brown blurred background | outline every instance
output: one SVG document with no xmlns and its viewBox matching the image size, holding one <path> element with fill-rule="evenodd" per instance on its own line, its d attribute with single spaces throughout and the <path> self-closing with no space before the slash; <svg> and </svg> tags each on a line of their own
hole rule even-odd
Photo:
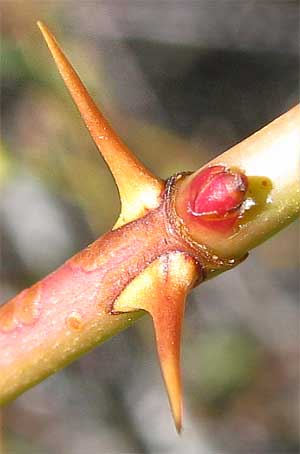
<svg viewBox="0 0 300 454">
<path fill-rule="evenodd" d="M 1 0 L 1 65 L 2 136 L 0 158 L 1 302 L 50 272 L 66 259 L 110 228 L 120 210 L 117 193 L 110 175 L 87 133 L 65 89 L 36 25 L 38 19 L 44 20 L 52 29 L 93 95 L 124 140 L 151 169 L 164 179 L 179 170 L 192 170 L 252 133 L 297 103 L 299 96 L 298 44 L 299 40 L 299 2 L 284 0 L 239 1 L 211 0 L 139 0 L 83 1 Z M 190 297 L 184 326 L 183 363 L 185 390 L 185 429 L 181 438 L 175 434 L 155 354 L 151 322 L 145 319 L 23 395 L 3 409 L 0 425 L 0 452 L 4 454 L 216 454 L 287 454 L 299 452 L 299 347 L 298 226 L 294 224 L 250 254 L 245 264 L 195 290 Z"/>
</svg>

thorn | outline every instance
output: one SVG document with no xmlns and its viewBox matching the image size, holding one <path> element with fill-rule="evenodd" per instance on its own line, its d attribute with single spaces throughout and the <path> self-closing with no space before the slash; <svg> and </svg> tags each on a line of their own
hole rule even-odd
<svg viewBox="0 0 300 454">
<path fill-rule="evenodd" d="M 60 73 L 94 141 L 99 150 L 111 171 L 117 185 L 120 195 L 122 208 L 120 216 L 115 226 L 115 228 L 144 215 L 150 209 L 156 208 L 160 202 L 160 196 L 163 189 L 163 184 L 161 180 L 152 175 L 132 153 L 121 140 L 101 113 L 74 69 L 64 54 L 55 38 L 47 26 L 40 21 L 37 23 L 53 57 Z"/>
<path fill-rule="evenodd" d="M 182 389 L 180 367 L 180 349 L 182 325 L 187 291 L 194 285 L 198 275 L 197 267 L 193 259 L 183 253 L 174 252 L 161 257 L 154 262 L 128 285 L 114 304 L 114 312 L 128 312 L 140 309 L 147 311 L 152 316 L 156 338 L 157 350 L 173 416 L 177 432 L 181 433 L 182 423 Z"/>
<path fill-rule="evenodd" d="M 185 296 L 182 291 L 172 296 L 167 295 L 162 302 L 170 307 L 162 307 L 162 305 L 153 305 L 153 308 L 149 307 L 148 311 L 152 317 L 156 336 L 157 349 L 162 372 L 167 390 L 171 408 L 177 432 L 180 433 L 182 425 L 182 389 L 180 365 L 180 350 L 182 326 L 185 302 Z"/>
</svg>

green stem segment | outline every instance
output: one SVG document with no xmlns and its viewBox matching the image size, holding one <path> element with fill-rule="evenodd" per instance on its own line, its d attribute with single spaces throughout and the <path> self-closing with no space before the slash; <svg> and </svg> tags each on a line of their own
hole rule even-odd
<svg viewBox="0 0 300 454">
<path fill-rule="evenodd" d="M 182 219 L 194 241 L 204 244 L 221 257 L 239 257 L 255 247 L 286 226 L 298 216 L 300 211 L 300 109 L 298 105 L 256 133 L 213 160 L 208 165 L 213 166 L 224 166 L 231 169 L 236 169 L 246 175 L 248 180 L 248 190 L 241 214 L 234 230 L 225 235 L 211 228 L 201 226 L 197 220 L 193 220 L 188 212 L 186 197 L 193 182 L 202 169 L 185 178 L 178 188 L 176 202 L 176 212 Z"/>
<path fill-rule="evenodd" d="M 35 384 L 65 366 L 84 353 L 126 327 L 144 313 L 140 312 L 121 315 L 113 315 L 104 310 L 105 303 L 118 294 L 121 276 L 126 276 L 126 270 L 121 268 L 119 261 L 119 254 L 123 254 L 132 269 L 136 269 L 133 253 L 131 261 L 129 237 L 126 233 L 127 225 L 95 242 L 93 247 L 87 249 L 47 278 L 19 295 L 0 309 L 0 403 L 5 403 Z M 187 220 L 186 225 L 195 241 L 201 242 L 221 256 L 235 257 L 241 256 L 295 219 L 300 209 L 299 167 L 300 147 L 300 108 L 296 107 L 260 131 L 212 161 L 210 165 L 222 165 L 228 168 L 238 168 L 247 175 L 249 183 L 248 206 L 245 206 L 237 231 L 225 239 L 218 234 L 214 235 L 202 229 L 199 233 L 189 225 Z M 186 217 L 185 206 L 181 202 L 183 193 L 197 173 L 183 179 L 178 189 L 176 203 L 177 212 L 184 222 Z M 141 243 L 153 234 L 137 230 L 141 238 Z M 101 295 L 96 292 L 100 281 L 102 286 Z M 144 229 L 150 229 L 150 224 L 145 223 Z M 112 246 L 117 253 L 112 255 Z M 110 265 L 106 267 L 106 261 L 110 261 Z M 42 301 L 43 291 L 46 299 Z M 83 324 L 83 314 L 86 318 Z M 152 229 L 157 230 L 156 224 Z"/>
</svg>

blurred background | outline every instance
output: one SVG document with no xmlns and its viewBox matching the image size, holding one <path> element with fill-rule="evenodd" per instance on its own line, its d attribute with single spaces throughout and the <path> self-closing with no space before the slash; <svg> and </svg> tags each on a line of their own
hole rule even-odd
<svg viewBox="0 0 300 454">
<path fill-rule="evenodd" d="M 213 0 L 136 0 L 86 1 L 2 0 L 1 76 L 2 138 L 0 153 L 1 303 L 48 273 L 110 228 L 119 211 L 118 195 L 109 172 L 88 135 L 65 89 L 36 25 L 36 19 L 44 20 L 52 29 L 84 81 L 120 135 L 146 165 L 163 179 L 180 170 L 193 170 L 249 135 L 295 105 L 299 97 L 299 2 L 284 0 L 237 1 Z M 299 452 L 299 348 L 298 225 L 294 224 L 251 253 L 243 265 L 192 291 L 186 313 L 183 347 L 183 371 L 185 387 L 184 433 L 180 438 L 175 433 L 156 358 L 150 319 L 146 318 L 23 395 L 2 410 L 0 426 L 0 454 L 216 454 L 286 454 Z"/>
</svg>

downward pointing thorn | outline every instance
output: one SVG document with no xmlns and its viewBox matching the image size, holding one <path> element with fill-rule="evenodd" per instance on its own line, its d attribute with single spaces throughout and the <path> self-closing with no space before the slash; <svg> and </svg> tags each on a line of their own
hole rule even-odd
<svg viewBox="0 0 300 454">
<path fill-rule="evenodd" d="M 164 311 L 157 309 L 149 310 L 152 317 L 155 331 L 157 348 L 159 358 L 162 372 L 167 390 L 171 408 L 177 431 L 180 434 L 182 426 L 182 389 L 180 365 L 180 349 L 182 324 L 184 312 L 185 299 L 183 295 L 176 295 L 173 301 L 168 301 L 169 308 Z"/>
<path fill-rule="evenodd" d="M 139 309 L 147 311 L 152 317 L 155 333 L 158 356 L 177 432 L 181 433 L 182 423 L 182 390 L 180 366 L 180 350 L 181 336 L 186 294 L 193 285 L 198 276 L 198 269 L 193 259 L 185 254 L 175 252 L 164 255 L 155 261 L 128 286 L 114 304 L 114 311 L 127 312 Z"/>
</svg>

